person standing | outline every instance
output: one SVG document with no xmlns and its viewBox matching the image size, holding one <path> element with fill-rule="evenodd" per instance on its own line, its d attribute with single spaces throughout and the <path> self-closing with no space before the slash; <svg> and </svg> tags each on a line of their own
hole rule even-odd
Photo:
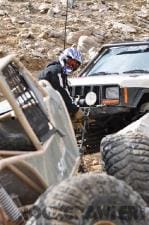
<svg viewBox="0 0 149 225">
<path fill-rule="evenodd" d="M 57 61 L 55 61 L 49 64 L 41 71 L 39 76 L 39 80 L 47 80 L 52 86 L 52 87 L 60 93 L 65 103 L 69 113 L 71 117 L 72 118 L 76 120 L 82 120 L 84 116 L 84 114 L 80 108 L 74 103 L 73 102 L 69 92 L 69 87 L 67 77 L 79 68 L 82 63 L 82 56 L 80 52 L 76 48 L 72 47 L 65 49 L 60 55 Z"/>
</svg>

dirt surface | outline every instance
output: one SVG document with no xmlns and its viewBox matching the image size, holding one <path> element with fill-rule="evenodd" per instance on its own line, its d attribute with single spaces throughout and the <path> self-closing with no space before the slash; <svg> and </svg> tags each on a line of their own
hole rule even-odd
<svg viewBox="0 0 149 225">
<path fill-rule="evenodd" d="M 50 60 L 56 59 L 55 58 L 64 47 L 64 42 L 66 11 L 66 1 L 48 0 L 43 1 L 39 0 L 25 1 L 27 0 L 0 0 L 0 57 L 6 54 L 15 53 L 30 71 L 36 74 L 36 71 L 40 70 Z M 67 37 L 66 47 L 73 45 L 78 46 L 84 55 L 84 63 L 93 56 L 94 52 L 104 43 L 131 39 L 140 40 L 148 37 L 149 25 L 148 21 L 149 19 L 149 4 L 148 0 L 133 0 L 129 1 L 123 0 L 119 1 L 89 0 L 76 0 L 73 8 L 69 8 L 67 18 L 68 20 L 66 33 Z"/>
<path fill-rule="evenodd" d="M 81 165 L 82 170 L 83 174 L 85 171 L 85 173 L 90 172 L 94 172 L 92 171 L 99 173 L 103 172 L 104 166 L 104 164 L 101 158 L 101 157 L 100 153 L 95 153 L 91 154 L 85 155 L 82 156 Z"/>
</svg>

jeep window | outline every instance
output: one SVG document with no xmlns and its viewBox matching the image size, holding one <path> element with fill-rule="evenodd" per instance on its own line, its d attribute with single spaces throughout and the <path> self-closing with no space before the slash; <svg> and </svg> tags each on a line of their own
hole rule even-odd
<svg viewBox="0 0 149 225">
<path fill-rule="evenodd" d="M 91 67 L 89 69 L 86 74 L 86 76 L 103 75 L 116 74 L 129 72 L 127 73 L 149 73 L 149 62 L 148 64 L 149 58 L 149 46 L 145 45 L 147 46 L 137 46 L 117 47 L 112 47 L 106 51 L 106 52 L 101 58 L 101 55 L 97 58 L 95 64 Z"/>
</svg>

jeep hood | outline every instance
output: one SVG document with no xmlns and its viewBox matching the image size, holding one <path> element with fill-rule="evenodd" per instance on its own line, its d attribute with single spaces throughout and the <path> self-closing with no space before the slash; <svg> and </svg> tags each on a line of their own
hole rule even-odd
<svg viewBox="0 0 149 225">
<path fill-rule="evenodd" d="M 115 75 L 106 75 L 100 76 L 102 75 L 96 76 L 84 77 L 70 78 L 68 79 L 70 87 L 71 86 L 79 86 L 96 85 L 118 85 L 121 87 L 140 87 L 149 88 L 149 74 L 128 74 L 117 75 L 113 74 Z"/>
</svg>

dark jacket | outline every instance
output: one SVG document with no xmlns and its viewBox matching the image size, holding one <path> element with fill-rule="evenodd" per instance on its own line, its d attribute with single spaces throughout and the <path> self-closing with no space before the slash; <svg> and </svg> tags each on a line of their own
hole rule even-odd
<svg viewBox="0 0 149 225">
<path fill-rule="evenodd" d="M 44 79 L 48 81 L 49 81 L 53 88 L 57 90 L 61 95 L 62 96 L 67 108 L 69 112 L 69 113 L 74 114 L 78 111 L 79 108 L 73 103 L 70 95 L 68 90 L 69 86 L 68 88 L 67 74 L 64 74 L 60 63 L 58 62 L 54 62 L 50 64 L 46 67 L 46 68 L 42 70 L 39 76 L 39 80 Z"/>
</svg>

